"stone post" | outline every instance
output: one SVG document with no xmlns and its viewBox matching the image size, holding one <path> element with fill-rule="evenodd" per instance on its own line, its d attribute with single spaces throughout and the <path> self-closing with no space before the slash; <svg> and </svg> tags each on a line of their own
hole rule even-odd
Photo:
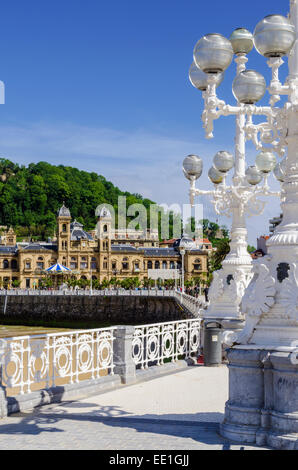
<svg viewBox="0 0 298 470">
<path fill-rule="evenodd" d="M 272 385 L 273 389 L 271 409 L 269 411 L 269 426 L 267 426 L 267 444 L 273 448 L 289 450 L 298 450 L 298 396 L 297 392 L 298 384 L 298 364 L 291 361 L 291 354 L 287 352 L 273 352 L 270 357 L 272 365 Z M 260 442 L 257 434 L 257 443 Z"/>
<path fill-rule="evenodd" d="M 5 388 L 0 385 L 0 418 L 4 418 L 7 417 L 8 413 L 7 406 L 7 400 Z"/>
<path fill-rule="evenodd" d="M 221 432 L 226 438 L 247 443 L 254 443 L 256 440 L 256 433 L 261 425 L 261 411 L 264 406 L 264 378 L 262 356 L 262 351 L 258 350 L 237 350 L 231 349 L 227 351 L 229 363 L 229 399 L 226 404 L 225 417 L 224 423 L 221 426 Z"/>
<path fill-rule="evenodd" d="M 136 366 L 132 358 L 132 344 L 135 327 L 133 326 L 118 326 L 115 332 L 115 339 L 113 344 L 114 360 L 114 366 L 115 364 L 114 373 L 119 374 L 121 378 L 121 382 L 124 384 L 130 384 L 136 382 Z"/>
<path fill-rule="evenodd" d="M 3 365 L 1 359 L 1 353 L 0 355 L 0 418 L 4 418 L 8 416 L 7 397 L 6 392 L 6 388 L 2 385 L 3 381 L 2 382 L 3 369 Z M 1 351 L 1 346 L 2 346 L 4 342 L 3 339 L 0 343 L 0 353 Z"/>
</svg>

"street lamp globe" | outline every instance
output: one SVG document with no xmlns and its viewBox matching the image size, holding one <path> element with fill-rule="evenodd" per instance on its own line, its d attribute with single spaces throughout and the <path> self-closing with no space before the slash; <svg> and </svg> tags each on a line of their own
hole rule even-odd
<svg viewBox="0 0 298 470">
<path fill-rule="evenodd" d="M 246 173 L 246 179 L 249 184 L 253 186 L 256 185 L 261 182 L 262 178 L 262 174 L 261 173 L 257 168 L 256 166 L 251 166 L 247 168 Z"/>
<path fill-rule="evenodd" d="M 196 88 L 201 91 L 206 91 L 208 84 L 208 75 L 196 66 L 197 65 L 193 62 L 190 68 L 189 73 L 189 78 L 192 85 Z M 222 73 L 218 73 L 220 74 L 216 74 L 216 86 L 219 86 L 222 82 L 224 78 L 224 74 Z"/>
<path fill-rule="evenodd" d="M 213 162 L 214 168 L 223 173 L 225 173 L 232 169 L 234 165 L 234 158 L 232 154 L 226 151 L 218 151 L 214 157 Z"/>
<path fill-rule="evenodd" d="M 183 164 L 183 169 L 185 176 L 189 179 L 193 178 L 194 177 L 196 179 L 200 178 L 201 175 L 203 170 L 203 163 L 201 158 L 195 155 L 189 155 L 184 159 Z"/>
<path fill-rule="evenodd" d="M 215 184 L 220 184 L 223 180 L 223 173 L 218 170 L 214 167 L 211 167 L 208 173 L 208 176 L 211 182 Z"/>
<path fill-rule="evenodd" d="M 220 73 L 224 71 L 228 68 L 232 61 L 234 52 L 232 46 L 231 42 L 226 38 L 220 34 L 208 34 L 199 40 L 195 46 L 194 51 L 194 61 L 197 67 L 201 69 L 204 73 Z"/>
<path fill-rule="evenodd" d="M 265 78 L 259 73 L 255 71 L 251 70 L 246 70 L 239 73 L 236 77 L 233 82 L 232 88 L 234 96 L 237 100 L 239 102 L 243 104 L 253 104 L 260 100 L 264 95 L 266 91 L 266 85 Z"/>
<path fill-rule="evenodd" d="M 255 163 L 258 170 L 263 173 L 270 173 L 275 167 L 277 163 L 276 158 L 276 157 L 273 152 L 267 151 L 262 151 L 257 155 Z"/>
<path fill-rule="evenodd" d="M 282 167 L 281 162 L 275 166 L 275 167 L 273 171 L 275 178 L 280 182 L 284 182 L 285 180 L 285 174 Z"/>
<path fill-rule="evenodd" d="M 247 54 L 253 49 L 254 45 L 253 40 L 253 36 L 251 32 L 244 28 L 237 28 L 236 31 L 235 29 L 229 38 L 233 48 L 234 54 L 238 55 L 241 54 Z"/>
<path fill-rule="evenodd" d="M 281 57 L 289 53 L 295 41 L 295 27 L 287 18 L 281 15 L 269 15 L 257 24 L 254 33 L 254 43 L 255 47 L 260 54 L 266 57 Z"/>
</svg>

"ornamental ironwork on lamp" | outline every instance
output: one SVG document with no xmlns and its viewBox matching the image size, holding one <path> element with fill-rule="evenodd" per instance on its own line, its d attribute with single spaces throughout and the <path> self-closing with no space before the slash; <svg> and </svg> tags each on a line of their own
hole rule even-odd
<svg viewBox="0 0 298 470">
<path fill-rule="evenodd" d="M 258 196 L 281 196 L 281 192 L 269 190 L 268 177 L 273 170 L 277 180 L 281 182 L 284 178 L 281 165 L 277 163 L 276 155 L 284 157 L 287 145 L 286 108 L 274 106 L 280 99 L 280 95 L 290 93 L 290 83 L 281 84 L 279 80 L 279 67 L 283 64 L 282 57 L 290 52 L 295 40 L 295 30 L 289 19 L 279 15 L 272 15 L 259 22 L 252 35 L 246 28 L 237 28 L 228 39 L 219 34 L 208 34 L 198 41 L 194 49 L 193 57 L 194 61 L 190 69 L 189 78 L 194 87 L 201 91 L 204 101 L 204 110 L 202 116 L 203 125 L 208 139 L 213 137 L 214 121 L 223 116 L 235 115 L 236 119 L 235 158 L 227 152 L 223 151 L 217 153 L 208 174 L 209 178 L 214 185 L 214 190 L 206 191 L 196 188 L 196 181 L 202 174 L 202 158 L 192 155 L 192 162 L 200 168 L 200 175 L 189 169 L 189 157 L 184 161 L 183 172 L 190 182 L 190 199 L 192 206 L 196 195 L 211 195 L 216 213 L 232 217 L 230 252 L 223 263 L 223 269 L 218 274 L 223 282 L 224 292 L 229 290 L 229 299 L 235 299 L 235 295 L 231 296 L 231 283 L 237 292 L 236 279 L 240 279 L 243 273 L 241 282 L 246 288 L 252 277 L 251 258 L 247 251 L 247 234 L 245 216 L 261 215 L 266 204 Z M 272 70 L 272 79 L 268 88 L 270 98 L 268 106 L 260 106 L 256 103 L 264 97 L 266 90 L 266 80 L 260 73 L 246 68 L 248 60 L 247 55 L 254 47 L 268 59 L 268 65 Z M 230 105 L 217 97 L 217 88 L 223 80 L 223 74 L 231 63 L 234 55 L 237 66 L 236 76 L 232 84 L 233 95 L 237 101 L 236 105 Z M 208 310 L 212 315 L 221 310 L 223 317 L 241 317 L 239 309 L 241 297 L 236 295 L 238 302 L 230 301 L 230 305 L 224 313 L 221 305 L 219 309 L 213 309 L 213 302 L 222 303 L 218 291 L 213 295 L 213 286 L 211 285 L 211 302 Z M 246 166 L 245 145 L 250 139 L 258 152 L 254 166 Z M 226 185 L 226 174 L 233 169 L 234 172 L 231 185 Z M 264 116 L 263 122 L 254 123 L 254 116 Z M 234 284 L 226 280 L 232 276 Z M 228 299 L 223 299 L 227 308 Z"/>
</svg>

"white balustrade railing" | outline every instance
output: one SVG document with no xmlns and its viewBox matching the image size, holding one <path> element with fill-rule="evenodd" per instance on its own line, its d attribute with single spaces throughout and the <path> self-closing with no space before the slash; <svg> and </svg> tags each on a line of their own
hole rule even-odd
<svg viewBox="0 0 298 470">
<path fill-rule="evenodd" d="M 16 337 L 0 340 L 0 358 L 2 366 L 1 385 L 7 389 L 8 393 L 12 395 L 23 394 L 42 389 L 68 384 L 78 383 L 83 380 L 96 379 L 103 375 L 112 374 L 114 370 L 113 351 L 114 332 L 115 328 L 109 328 L 41 335 Z"/>
<path fill-rule="evenodd" d="M 134 363 L 144 369 L 148 368 L 151 365 L 161 365 L 165 362 L 176 361 L 181 357 L 186 359 L 191 357 L 192 355 L 197 356 L 201 347 L 201 325 L 202 321 L 199 319 L 187 320 L 136 326 L 132 343 L 132 355 Z"/>
<path fill-rule="evenodd" d="M 118 289 L 92 290 L 88 289 L 86 290 L 80 289 L 72 290 L 68 289 L 62 290 L 49 290 L 27 289 L 17 289 L 5 290 L 1 289 L 0 292 L 0 296 L 22 296 L 26 295 L 55 296 L 73 295 L 74 296 L 78 295 L 95 296 L 152 296 L 175 297 L 176 294 L 174 290 L 158 290 L 154 289 L 150 290 L 130 290 Z"/>
<path fill-rule="evenodd" d="M 200 309 L 204 309 L 208 306 L 207 305 L 201 298 L 194 297 L 182 292 L 176 291 L 175 293 L 175 297 L 178 302 L 190 312 L 193 316 L 198 317 L 200 316 Z"/>
<path fill-rule="evenodd" d="M 118 364 L 126 361 L 125 355 L 121 358 L 114 354 L 115 348 L 119 352 L 127 340 L 126 336 L 121 337 L 117 332 L 119 327 L 112 327 L 98 329 L 5 338 L 0 340 L 0 386 L 6 389 L 7 396 L 16 396 L 20 394 L 28 394 L 35 391 L 72 384 L 76 384 L 88 380 L 94 380 L 109 375 L 113 375 Z M 198 355 L 201 348 L 202 319 L 197 319 L 186 320 L 138 326 L 134 327 L 134 333 L 130 335 L 128 348 L 132 350 L 132 358 L 137 368 L 145 369 L 152 365 L 160 365 L 167 362 Z M 116 341 L 124 341 L 122 346 Z"/>
</svg>

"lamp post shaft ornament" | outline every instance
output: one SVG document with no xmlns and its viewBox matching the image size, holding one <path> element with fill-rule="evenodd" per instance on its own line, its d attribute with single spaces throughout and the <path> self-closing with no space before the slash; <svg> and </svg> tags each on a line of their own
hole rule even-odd
<svg viewBox="0 0 298 470">
<path fill-rule="evenodd" d="M 226 332 L 225 342 L 229 342 L 231 347 L 228 351 L 229 367 L 229 399 L 226 405 L 225 418 L 221 428 L 222 435 L 239 442 L 266 445 L 279 449 L 298 449 L 298 9 L 297 0 L 290 0 L 290 16 L 269 15 L 257 24 L 253 37 L 254 46 L 260 54 L 268 59 L 268 64 L 272 71 L 272 79 L 268 89 L 270 96 L 270 106 L 256 106 L 257 98 L 262 95 L 263 81 L 258 74 L 246 74 L 242 64 L 233 84 L 233 91 L 238 101 L 237 106 L 230 106 L 217 99 L 213 77 L 207 78 L 208 86 L 204 93 L 205 107 L 203 118 L 207 136 L 211 137 L 213 130 L 213 121 L 222 115 L 236 114 L 236 139 L 251 140 L 259 152 L 256 161 L 256 168 L 247 168 L 245 181 L 255 184 L 253 194 L 260 194 L 257 182 L 260 171 L 264 177 L 263 193 L 269 194 L 267 177 L 274 164 L 274 153 L 284 159 L 273 171 L 282 186 L 280 196 L 283 219 L 268 242 L 268 255 L 253 262 L 252 279 L 245 289 L 239 312 L 245 316 L 245 326 L 241 332 Z M 239 165 L 237 172 L 236 165 L 232 186 L 227 190 L 237 195 L 245 194 L 243 174 L 243 143 L 234 156 Z M 279 72 L 283 56 L 288 56 L 289 74 L 284 84 L 280 83 Z M 252 118 L 256 115 L 264 116 L 264 122 L 255 125 Z M 285 105 L 277 106 L 281 95 L 288 96 Z M 192 180 L 191 197 L 203 192 L 196 190 Z M 231 38 L 231 42 L 235 48 L 238 39 Z M 243 204 L 243 213 L 247 212 L 248 205 Z M 236 213 L 232 222 L 238 226 Z M 199 54 L 197 65 L 201 64 Z M 218 278 L 218 286 L 223 285 Z"/>
<path fill-rule="evenodd" d="M 247 239 L 246 216 L 261 215 L 265 206 L 265 202 L 258 199 L 259 195 L 268 196 L 281 194 L 269 190 L 267 180 L 268 174 L 264 172 L 264 165 L 260 169 L 253 167 L 246 170 L 245 152 L 248 136 L 247 127 L 249 122 L 249 132 L 255 129 L 251 119 L 253 113 L 262 114 L 262 109 L 245 106 L 259 100 L 265 94 L 266 86 L 264 78 L 256 72 L 246 70 L 247 54 L 253 49 L 253 36 L 249 31 L 241 27 L 232 33 L 231 42 L 219 35 L 208 35 L 199 41 L 194 50 L 194 57 L 195 61 L 190 68 L 190 80 L 193 85 L 203 92 L 205 107 L 203 115 L 203 120 L 207 138 L 213 137 L 213 120 L 223 115 L 233 114 L 236 118 L 235 149 L 235 159 L 227 152 L 221 151 L 216 154 L 208 175 L 215 186 L 214 191 L 204 191 L 196 188 L 195 182 L 202 174 L 202 162 L 199 157 L 193 156 L 193 167 L 200 162 L 200 173 L 190 172 L 186 161 L 190 156 L 185 159 L 183 167 L 185 176 L 190 180 L 190 200 L 193 205 L 195 195 L 212 195 L 215 212 L 232 218 L 230 251 L 222 264 L 222 269 L 214 274 L 209 293 L 210 304 L 207 310 L 203 312 L 205 319 L 217 319 L 226 328 L 238 328 L 242 326 L 244 317 L 240 310 L 240 305 L 244 291 L 252 278 L 252 260 L 247 250 Z M 233 91 L 237 101 L 237 107 L 228 106 L 216 97 L 216 87 L 221 83 L 224 69 L 231 61 L 234 52 L 236 56 L 237 72 L 233 85 Z M 226 52 L 217 68 L 221 71 L 217 74 L 205 74 L 205 79 L 201 78 L 204 72 L 197 68 L 198 63 L 208 71 L 216 69 L 214 49 L 217 43 L 224 47 Z M 268 166 L 269 172 L 275 168 L 276 160 L 273 153 L 263 152 L 263 159 Z M 234 167 L 234 173 L 231 186 L 226 186 L 226 173 Z M 199 75 L 195 70 L 200 70 L 200 82 L 194 80 Z M 211 39 L 217 37 L 213 47 L 210 46 Z M 208 57 L 208 46 L 210 50 L 211 59 L 209 64 Z M 262 180 L 264 176 L 264 182 L 262 186 L 257 186 Z M 227 160 L 233 163 L 225 166 Z M 271 112 L 271 108 L 267 108 L 266 113 Z M 263 149 L 260 144 L 257 149 Z M 271 158 L 273 162 L 267 160 Z M 220 75 L 221 79 L 216 78 Z"/>
</svg>

